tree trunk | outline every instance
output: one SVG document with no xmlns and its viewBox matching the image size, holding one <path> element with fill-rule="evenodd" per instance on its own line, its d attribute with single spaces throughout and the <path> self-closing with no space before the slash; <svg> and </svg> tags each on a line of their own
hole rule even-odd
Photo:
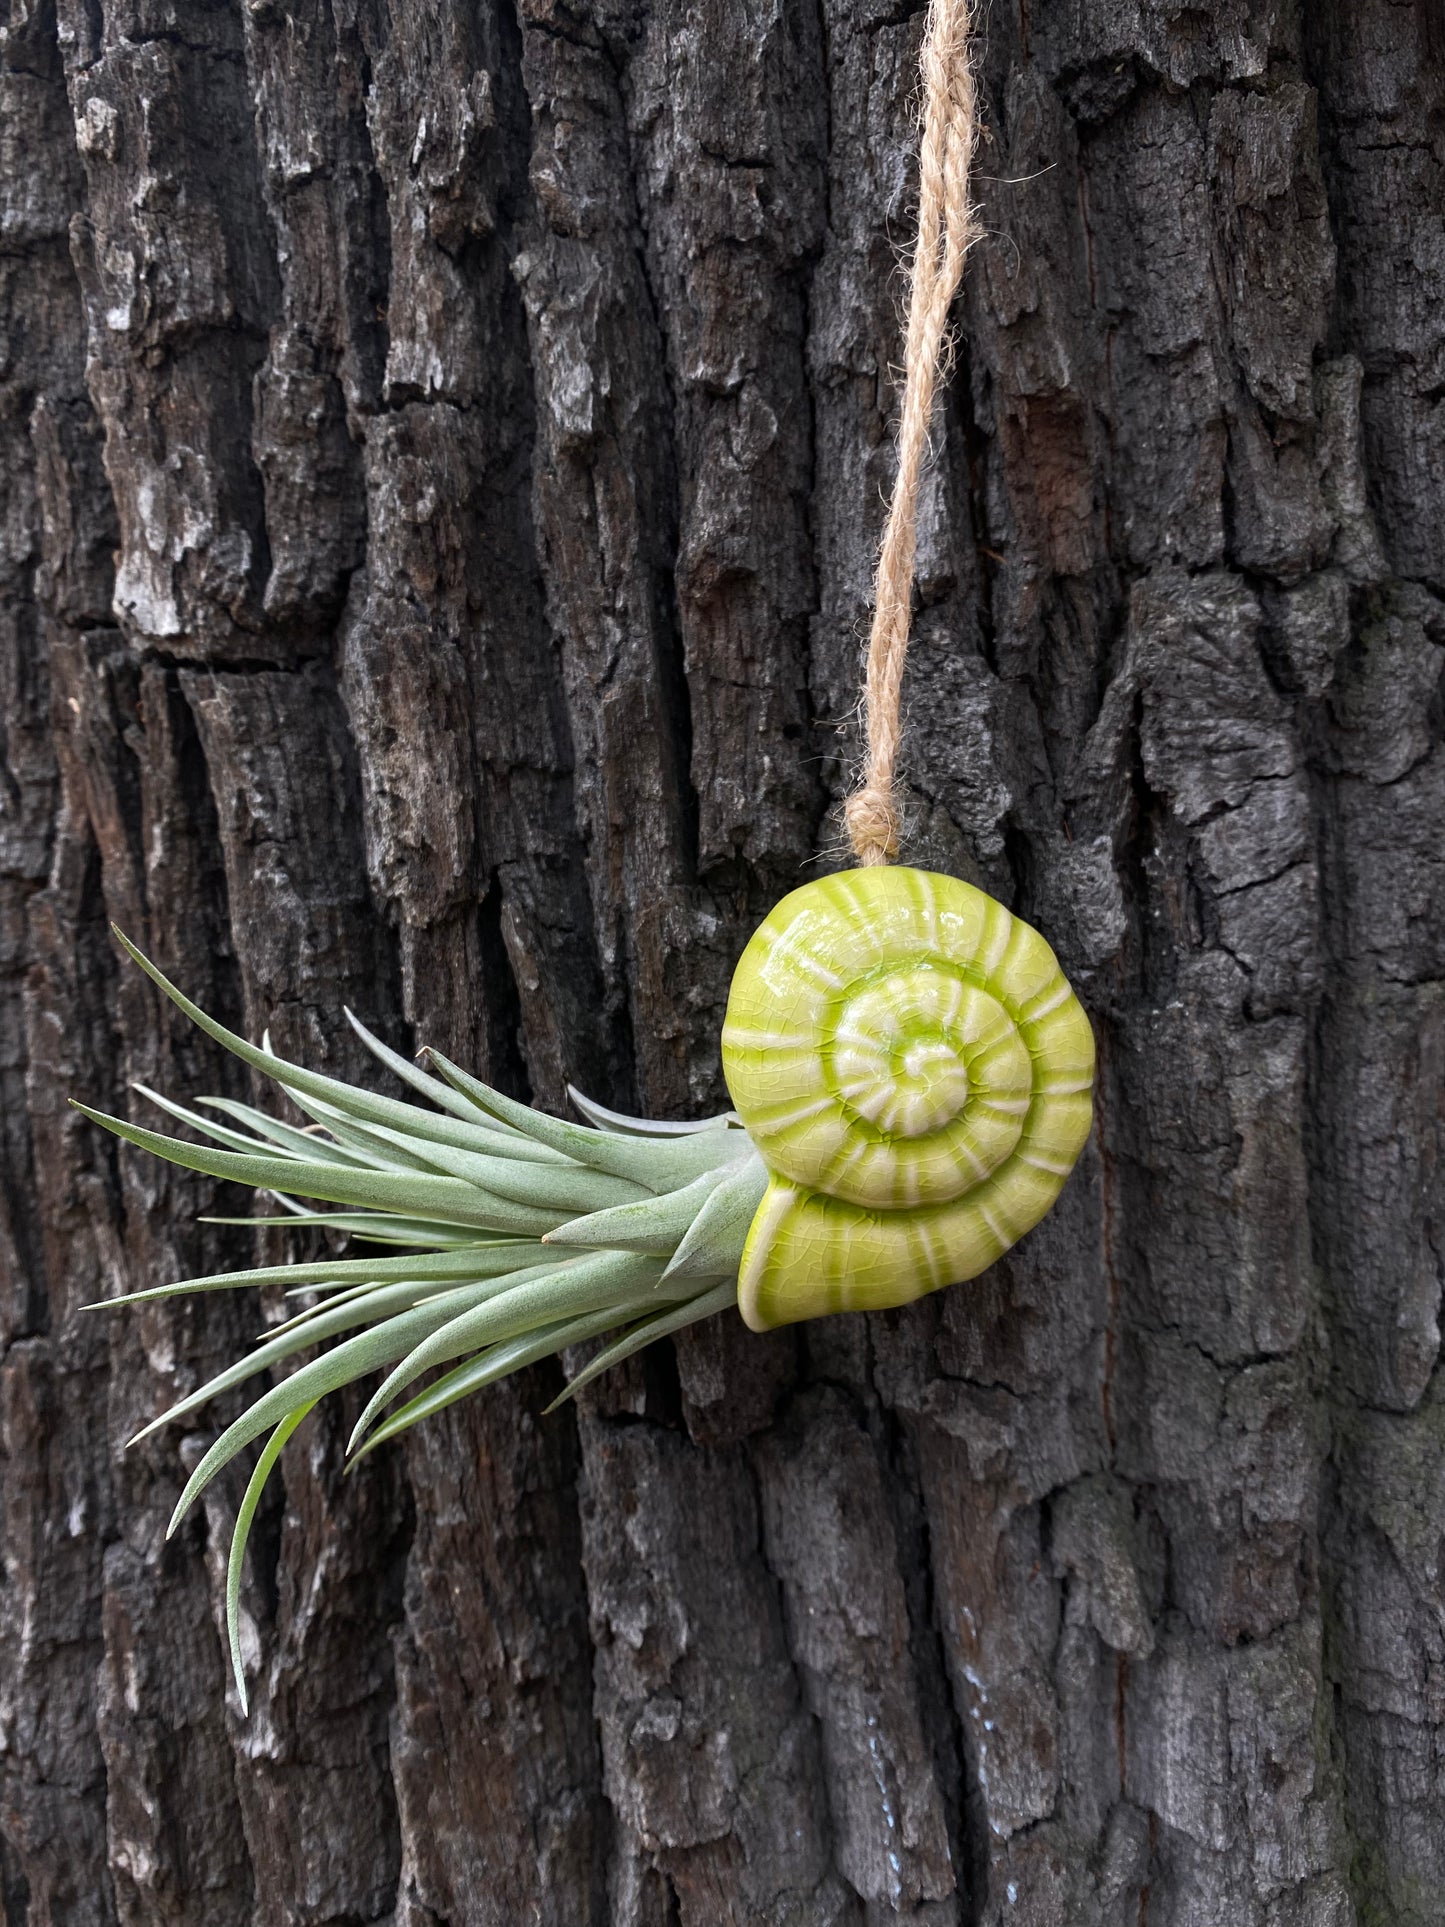
<svg viewBox="0 0 1445 1927">
<path fill-rule="evenodd" d="M 246 1211 L 243 1194 L 116 1149 L 65 1100 L 147 1108 L 126 1086 L 247 1094 L 247 1079 L 165 1007 L 107 936 L 113 917 L 202 1003 L 318 1066 L 359 1073 L 341 1007 L 556 1109 L 567 1084 L 666 1116 L 720 1105 L 719 1021 L 735 956 L 776 896 L 839 858 L 837 820 L 889 455 L 921 12 L 833 0 L 522 0 L 7 0 L 0 85 L 0 1101 L 4 1592 L 0 1592 L 0 1885 L 12 1927 L 360 1927 L 981 1923 L 1026 1927 L 1420 1927 L 1445 1920 L 1445 1394 L 1440 1373 L 1445 581 L 1445 30 L 1432 0 L 995 0 L 985 13 L 984 242 L 961 299 L 958 364 L 925 501 L 907 744 L 911 860 L 978 880 L 1045 930 L 1096 1022 L 1101 1066 L 1097 1133 L 1054 1215 L 986 1276 L 908 1309 L 754 1338 L 731 1316 L 660 1347 L 551 1419 L 543 1370 L 460 1405 L 342 1480 L 346 1412 L 322 1412 L 300 1433 L 253 1539 L 243 1597 L 252 1716 L 229 1698 L 221 1632 L 225 1549 L 242 1482 L 226 1479 L 170 1545 L 163 1528 L 217 1412 L 121 1452 L 130 1433 L 223 1361 L 274 1308 L 218 1295 L 112 1318 L 82 1313 L 93 1299 L 299 1246 L 197 1218 Z"/>
</svg>

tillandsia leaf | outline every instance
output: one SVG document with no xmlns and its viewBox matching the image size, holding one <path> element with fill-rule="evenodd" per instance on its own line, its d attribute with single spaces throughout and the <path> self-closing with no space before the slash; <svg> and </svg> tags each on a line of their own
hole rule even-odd
<svg viewBox="0 0 1445 1927">
<path fill-rule="evenodd" d="M 77 1104 L 81 1113 L 141 1149 L 201 1173 L 265 1189 L 281 1187 L 330 1202 L 382 1209 L 411 1209 L 453 1224 L 539 1235 L 555 1220 L 543 1209 L 511 1204 L 462 1180 L 428 1173 L 362 1169 L 319 1161 L 310 1164 L 276 1156 L 242 1154 L 207 1148 L 164 1136 Z"/>
<path fill-rule="evenodd" d="M 416 1137 L 400 1140 L 384 1137 L 382 1128 L 358 1123 L 335 1108 L 293 1095 L 293 1100 L 314 1122 L 298 1135 L 305 1141 L 325 1143 L 335 1155 L 335 1161 L 357 1163 L 366 1168 L 378 1168 L 402 1172 L 430 1172 L 437 1175 L 446 1175 L 423 1148 L 427 1141 Z M 427 1147 L 438 1150 L 453 1148 L 437 1145 Z M 480 1154 L 460 1151 L 463 1156 Z"/>
<path fill-rule="evenodd" d="M 308 1211 L 276 1192 L 267 1193 L 287 1210 L 284 1216 L 249 1215 L 243 1216 L 204 1215 L 198 1218 L 198 1223 L 251 1228 L 278 1227 L 288 1229 L 312 1227 L 336 1230 L 363 1241 L 427 1249 L 459 1249 L 469 1247 L 475 1240 L 475 1230 L 381 1213 Z"/>
<path fill-rule="evenodd" d="M 450 1319 L 456 1305 L 433 1301 L 398 1310 L 393 1303 L 380 1323 L 334 1347 L 266 1392 L 221 1434 L 201 1459 L 184 1487 L 166 1531 L 172 1536 L 199 1495 L 239 1451 L 303 1403 L 313 1403 L 376 1370 L 391 1365 Z M 177 1406 L 136 1437 L 140 1438 L 205 1399 L 197 1395 Z M 205 1398 L 215 1395 L 228 1375 L 222 1374 L 205 1389 Z M 242 1368 L 234 1368 L 240 1378 L 256 1368 L 249 1359 Z"/>
<path fill-rule="evenodd" d="M 198 1008 L 151 963 L 114 924 L 111 931 L 127 953 L 175 1005 L 206 1034 L 244 1062 L 286 1087 L 300 1101 L 307 1097 L 334 1104 L 349 1119 L 399 1125 L 419 1137 L 483 1151 L 489 1149 L 489 1131 L 480 1123 L 465 1123 L 448 1116 L 439 1116 L 404 1102 L 375 1094 L 340 1080 L 293 1065 L 270 1050 L 252 1045 Z"/>
<path fill-rule="evenodd" d="M 577 1126 L 532 1110 L 480 1083 L 433 1049 L 427 1053 L 449 1082 L 483 1108 L 509 1122 L 530 1119 L 536 1136 L 554 1148 L 615 1176 L 632 1179 L 655 1192 L 674 1189 L 718 1164 L 730 1162 L 737 1155 L 738 1137 L 725 1126 L 714 1125 L 696 1132 L 656 1141 Z"/>
<path fill-rule="evenodd" d="M 721 1277 L 736 1278 L 736 1252 L 742 1249 L 768 1183 L 768 1172 L 760 1155 L 753 1153 L 727 1173 L 707 1197 L 675 1248 L 663 1281 L 681 1278 L 709 1279 Z"/>
<path fill-rule="evenodd" d="M 332 1338 L 367 1323 L 395 1338 L 402 1353 L 426 1331 L 444 1322 L 462 1305 L 449 1301 L 463 1295 L 468 1303 L 475 1303 L 491 1289 L 501 1289 L 489 1279 L 462 1286 L 405 1282 L 373 1290 L 363 1306 L 356 1299 L 339 1306 L 318 1307 L 318 1315 L 301 1334 L 289 1328 L 275 1336 L 268 1335 L 254 1350 L 186 1396 L 135 1434 L 130 1443 L 136 1443 L 270 1366 L 278 1364 L 323 1339 Z M 376 1359 L 375 1365 L 389 1364 L 399 1351 Z M 407 1317 L 421 1307 L 420 1322 L 407 1323 Z M 344 1344 L 325 1357 L 334 1358 L 347 1349 Z M 354 1376 L 374 1367 L 363 1365 Z"/>
<path fill-rule="evenodd" d="M 264 1486 L 285 1445 L 313 1407 L 306 1403 L 290 1412 L 277 1427 L 259 1457 L 248 1484 L 236 1519 L 228 1563 L 226 1591 L 226 1613 L 229 1648 L 234 1676 L 243 1714 L 250 1710 L 240 1643 L 239 1600 L 245 1549 Z"/>
<path fill-rule="evenodd" d="M 569 1263 L 521 1274 L 506 1291 L 478 1305 L 458 1306 L 457 1315 L 419 1344 L 391 1372 L 360 1417 L 348 1446 L 353 1451 L 376 1415 L 423 1372 L 491 1344 L 519 1337 L 547 1325 L 610 1308 L 624 1318 L 679 1295 L 660 1292 L 660 1262 L 628 1252 L 607 1251 L 576 1256 Z"/>
<path fill-rule="evenodd" d="M 545 1410 L 550 1413 L 575 1396 L 583 1386 L 660 1338 L 726 1309 L 736 1302 L 736 1281 L 730 1280 L 641 1321 L 605 1347 L 581 1370 L 572 1377 L 563 1390 Z"/>
<path fill-rule="evenodd" d="M 571 1161 L 541 1164 L 474 1153 L 431 1143 L 417 1154 L 417 1164 L 460 1179 L 512 1204 L 539 1206 L 550 1213 L 561 1207 L 587 1214 L 652 1198 L 648 1188 Z M 373 1126 L 365 1135 L 377 1140 L 384 1156 L 390 1147 L 405 1155 L 406 1145 L 399 1132 Z"/>
<path fill-rule="evenodd" d="M 492 1275 L 540 1262 L 546 1256 L 538 1240 L 491 1240 L 471 1243 L 454 1250 L 401 1257 L 374 1257 L 277 1265 L 209 1275 L 156 1287 L 97 1302 L 85 1309 L 109 1309 L 197 1292 L 280 1285 L 292 1290 L 360 1286 L 409 1281 L 464 1280 Z M 228 1222 L 249 1224 L 266 1220 L 237 1219 Z"/>
<path fill-rule="evenodd" d="M 321 1146 L 337 1162 L 367 1165 L 367 1154 L 343 1146 L 328 1130 L 324 1136 L 319 1125 L 297 1128 L 238 1101 L 212 1097 L 197 1097 L 196 1104 L 213 1109 L 249 1126 L 255 1140 L 264 1140 L 302 1159 L 313 1159 Z M 211 1135 L 215 1134 L 214 1126 L 207 1120 L 197 1126 Z M 166 1102 L 166 1107 L 179 1116 L 179 1108 Z M 155 1101 L 162 1102 L 154 1093 L 144 1092 Z M 137 1084 L 132 1087 L 142 1092 L 144 1088 Z"/>
<path fill-rule="evenodd" d="M 351 1010 L 343 1012 L 350 1026 L 361 1042 L 382 1065 L 441 1109 L 473 1125 L 477 1123 L 477 1107 L 441 1079 L 434 1077 L 377 1038 Z M 529 1135 L 489 1118 L 487 1125 L 496 1155 L 522 1155 L 536 1162 L 566 1163 L 566 1158 Z"/>
<path fill-rule="evenodd" d="M 682 1188 L 656 1196 L 649 1194 L 640 1202 L 629 1202 L 573 1219 L 545 1235 L 548 1246 L 576 1246 L 617 1249 L 668 1258 L 675 1251 L 712 1192 L 724 1181 L 729 1166 L 712 1168 Z"/>
<path fill-rule="evenodd" d="M 618 1313 L 610 1305 L 601 1311 L 550 1325 L 521 1337 L 494 1344 L 442 1376 L 372 1429 L 351 1455 L 351 1467 L 387 1440 L 474 1392 L 516 1371 L 616 1328 Z"/>
<path fill-rule="evenodd" d="M 360 1255 L 260 1266 L 150 1287 L 109 1303 L 147 1303 L 184 1292 L 276 1287 L 302 1302 L 245 1354 L 144 1427 L 139 1439 L 249 1381 L 282 1371 L 212 1443 L 184 1485 L 170 1531 L 235 1455 L 265 1439 L 238 1515 L 226 1583 L 231 1662 L 245 1704 L 238 1598 L 246 1543 L 266 1479 L 291 1435 L 318 1400 L 380 1370 L 386 1374 L 354 1429 L 351 1461 L 481 1387 L 564 1349 L 612 1336 L 573 1383 L 573 1389 L 650 1342 L 733 1303 L 750 1199 L 759 1196 L 758 1158 L 732 1112 L 688 1125 L 625 1117 L 578 1097 L 581 1125 L 532 1111 L 434 1054 L 426 1070 L 391 1049 L 348 1013 L 352 1029 L 376 1061 L 427 1104 L 387 1097 L 289 1063 L 265 1040 L 256 1047 L 203 1014 L 121 937 L 126 950 L 175 1004 L 223 1047 L 286 1090 L 308 1122 L 299 1126 L 231 1098 L 201 1098 L 187 1104 L 142 1086 L 139 1093 L 195 1137 L 169 1136 L 80 1105 L 84 1114 L 136 1147 L 212 1177 L 247 1184 L 274 1200 L 279 1216 L 206 1221 L 324 1229 L 362 1240 Z"/>
<path fill-rule="evenodd" d="M 300 1161 L 314 1161 L 321 1156 L 338 1163 L 364 1168 L 366 1159 L 322 1139 L 272 1121 L 262 1140 L 255 1133 L 234 1129 L 153 1090 L 142 1082 L 134 1081 L 131 1087 L 139 1095 L 179 1122 L 187 1124 L 211 1141 L 225 1148 L 248 1154 L 258 1153 L 290 1156 Z M 204 1106 L 212 1101 L 202 1097 L 195 1101 Z"/>
<path fill-rule="evenodd" d="M 706 1119 L 688 1121 L 650 1120 L 631 1116 L 611 1110 L 588 1098 L 570 1083 L 567 1088 L 570 1101 L 587 1122 L 599 1129 L 623 1135 L 658 1137 L 689 1135 L 739 1122 L 733 1112 L 722 1113 Z"/>
</svg>

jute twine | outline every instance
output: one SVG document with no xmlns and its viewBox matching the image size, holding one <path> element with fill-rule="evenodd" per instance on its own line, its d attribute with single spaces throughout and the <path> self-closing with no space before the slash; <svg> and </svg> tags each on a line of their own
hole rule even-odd
<svg viewBox="0 0 1445 1927">
<path fill-rule="evenodd" d="M 931 0 L 921 59 L 923 90 L 918 231 L 910 282 L 897 474 L 880 552 L 864 688 L 868 756 L 860 784 L 844 805 L 848 835 L 860 865 L 887 863 L 898 854 L 901 816 L 896 786 L 902 680 L 909 636 L 915 563 L 917 503 L 936 393 L 948 356 L 948 318 L 968 249 L 982 232 L 970 191 L 970 172 L 977 141 L 976 91 L 968 53 L 975 0 Z"/>
</svg>

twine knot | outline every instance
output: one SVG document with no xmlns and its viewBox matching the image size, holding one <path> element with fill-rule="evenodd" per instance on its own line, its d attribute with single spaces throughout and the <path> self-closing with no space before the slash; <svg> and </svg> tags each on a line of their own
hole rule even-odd
<svg viewBox="0 0 1445 1927">
<path fill-rule="evenodd" d="M 864 786 L 848 797 L 844 811 L 847 830 L 857 861 L 864 866 L 889 862 L 897 856 L 900 845 L 901 819 L 895 796 L 876 787 Z"/>
<path fill-rule="evenodd" d="M 903 394 L 898 435 L 897 476 L 879 556 L 864 689 L 868 754 L 861 782 L 844 807 L 846 826 L 858 863 L 868 865 L 890 861 L 899 850 L 900 814 L 896 798 L 895 770 L 901 732 L 901 695 L 915 567 L 917 502 L 937 387 L 948 357 L 948 315 L 962 275 L 965 256 L 980 230 L 968 180 L 977 140 L 976 89 L 968 57 L 974 0 L 931 0 L 920 65 L 924 84 L 918 229 L 910 281 Z"/>
</svg>

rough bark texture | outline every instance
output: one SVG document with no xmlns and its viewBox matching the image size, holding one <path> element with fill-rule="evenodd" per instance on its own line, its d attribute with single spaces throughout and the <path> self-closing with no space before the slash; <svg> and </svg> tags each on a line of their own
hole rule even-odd
<svg viewBox="0 0 1445 1927">
<path fill-rule="evenodd" d="M 127 1080 L 241 1092 L 246 1082 L 116 960 L 112 916 L 205 1003 L 320 1065 L 356 1070 L 341 1005 L 555 1107 L 567 1082 L 666 1115 L 719 1102 L 718 1026 L 733 959 L 769 902 L 837 857 L 836 818 L 889 451 L 899 252 L 908 239 L 918 7 L 828 0 L 0 0 L 0 1426 L 0 1888 L 11 1927 L 397 1927 L 927 1923 L 1027 1927 L 1419 1927 L 1445 1920 L 1445 1378 L 1439 1370 L 1445 1053 L 1445 31 L 1433 0 L 993 0 L 984 55 L 986 216 L 921 535 L 921 610 L 907 690 L 912 859 L 981 881 L 1048 931 L 1098 1026 L 1098 1133 L 1055 1214 L 993 1273 L 909 1310 L 754 1340 L 732 1319 L 685 1337 L 545 1422 L 546 1373 L 483 1395 L 341 1480 L 342 1413 L 303 1431 L 253 1542 L 244 1597 L 254 1712 L 238 1718 L 217 1625 L 234 1482 L 168 1547 L 163 1522 L 212 1421 L 121 1455 L 122 1440 L 240 1343 L 267 1308 L 217 1299 L 108 1320 L 86 1301 L 249 1255 L 251 1233 L 194 1222 L 238 1195 L 115 1150 L 65 1100 L 127 1105 Z"/>
</svg>

